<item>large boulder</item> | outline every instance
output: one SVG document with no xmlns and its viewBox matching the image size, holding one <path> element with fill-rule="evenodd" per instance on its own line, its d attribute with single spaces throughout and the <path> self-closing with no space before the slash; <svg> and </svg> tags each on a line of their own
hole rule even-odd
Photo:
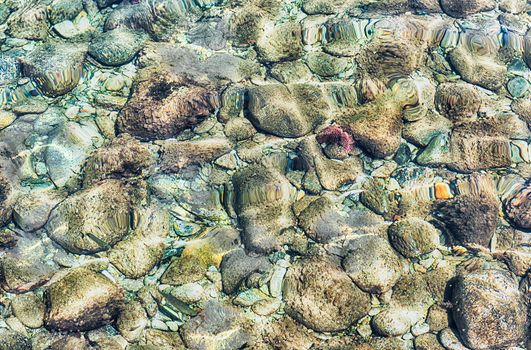
<svg viewBox="0 0 531 350">
<path fill-rule="evenodd" d="M 127 186 L 119 180 L 105 180 L 88 188 L 75 193 L 62 202 L 53 210 L 45 227 L 51 239 L 70 252 L 78 254 L 87 254 L 107 250 L 122 239 L 128 233 L 131 216 L 131 199 Z"/>
<path fill-rule="evenodd" d="M 370 307 L 370 300 L 369 295 L 360 290 L 350 279 L 348 275 L 341 269 L 339 262 L 329 256 L 314 256 L 299 260 L 289 269 L 286 275 L 283 288 L 283 294 L 286 305 L 286 312 L 295 319 L 311 329 L 321 332 L 333 332 L 345 330 L 369 311 Z"/>
<path fill-rule="evenodd" d="M 527 314 L 527 305 L 523 294 L 519 291 L 517 279 L 508 271 L 498 270 L 484 270 L 458 276 L 453 289 L 452 309 L 458 332 L 466 346 L 479 350 L 506 348 L 517 345 L 525 338 L 528 325 Z"/>
<path fill-rule="evenodd" d="M 24 75 L 33 79 L 46 95 L 53 97 L 65 94 L 77 86 L 82 74 L 83 64 L 87 51 L 87 46 L 83 44 L 54 44 L 49 43 L 39 46 L 26 56 L 20 59 L 22 70 Z"/>
<path fill-rule="evenodd" d="M 218 106 L 218 92 L 206 85 L 195 82 L 182 75 L 172 75 L 162 72 L 147 72 L 135 86 L 132 96 L 123 109 L 117 121 L 117 127 L 120 133 L 129 133 L 135 137 L 145 141 L 170 138 L 178 136 L 183 130 L 193 127 L 213 113 Z"/>
</svg>

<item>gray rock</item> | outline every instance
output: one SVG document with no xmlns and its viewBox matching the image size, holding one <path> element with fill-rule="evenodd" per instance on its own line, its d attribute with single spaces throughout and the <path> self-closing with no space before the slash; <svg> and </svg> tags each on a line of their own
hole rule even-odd
<svg viewBox="0 0 531 350">
<path fill-rule="evenodd" d="M 243 249 L 237 249 L 228 253 L 224 256 L 220 266 L 223 286 L 223 291 L 227 294 L 232 294 L 237 291 L 241 283 L 253 272 L 261 272 L 263 273 L 267 271 L 271 268 L 271 264 L 266 257 L 254 257 L 247 255 Z"/>
<path fill-rule="evenodd" d="M 185 324 L 181 330 L 182 337 L 185 343 L 190 349 L 199 350 L 233 350 L 240 349 L 250 341 L 250 336 L 244 328 L 245 322 L 240 314 L 233 308 L 222 304 L 211 299 L 205 306 L 202 312 Z"/>
<path fill-rule="evenodd" d="M 493 0 L 478 0 L 466 1 L 466 2 L 458 0 L 441 0 L 441 6 L 444 12 L 453 17 L 460 18 L 464 18 L 477 13 L 492 10 L 496 7 L 496 2 Z"/>
<path fill-rule="evenodd" d="M 42 228 L 48 220 L 51 211 L 58 203 L 64 199 L 64 194 L 49 188 L 36 188 L 27 193 L 23 194 L 18 197 L 13 209 L 13 218 L 16 224 L 22 229 L 27 232 L 31 232 Z"/>
<path fill-rule="evenodd" d="M 48 104 L 42 99 L 34 98 L 30 98 L 32 99 L 24 100 L 12 106 L 12 110 L 15 114 L 19 115 L 28 114 L 39 114 L 44 112 L 48 109 Z"/>
<path fill-rule="evenodd" d="M 88 53 L 99 62 L 105 65 L 116 66 L 124 65 L 133 59 L 135 56 L 141 49 L 147 39 L 147 35 L 142 32 L 125 28 L 121 28 L 104 32 L 97 35 L 93 38 L 88 48 Z"/>
<path fill-rule="evenodd" d="M 501 270 L 483 270 L 458 276 L 454 286 L 452 300 L 453 306 L 452 310 L 457 329 L 465 345 L 475 349 L 482 350 L 515 346 L 525 338 L 528 326 L 527 313 L 527 308 L 524 296 L 518 289 L 518 281 L 510 272 Z"/>
<path fill-rule="evenodd" d="M 235 202 L 235 208 L 240 224 L 243 228 L 242 239 L 247 249 L 260 253 L 266 253 L 280 249 L 282 242 L 282 231 L 295 224 L 295 219 L 290 207 L 294 199 L 295 190 L 286 177 L 273 167 L 267 167 L 259 165 L 252 165 L 237 172 L 232 178 L 236 195 Z"/>
<path fill-rule="evenodd" d="M 66 94 L 78 85 L 82 72 L 83 64 L 87 50 L 86 44 L 51 44 L 49 43 L 41 45 L 24 57 L 20 59 L 23 74 L 35 80 L 40 89 L 47 95 L 53 97 Z"/>
<path fill-rule="evenodd" d="M 146 313 L 140 302 L 136 301 L 131 301 L 125 305 L 123 309 L 120 313 L 117 319 L 116 324 L 117 328 L 120 333 L 127 341 L 131 342 L 135 342 L 141 335 L 144 330 L 148 325 L 148 321 Z"/>
<path fill-rule="evenodd" d="M 367 292 L 374 293 L 383 293 L 391 289 L 401 276 L 401 264 L 397 255 L 386 240 L 380 237 L 373 235 L 366 235 L 349 241 L 346 245 L 346 255 L 342 263 L 345 270 L 358 287 Z"/>
<path fill-rule="evenodd" d="M 346 222 L 346 214 L 340 212 L 340 208 L 335 204 L 331 198 L 324 196 L 318 198 L 307 206 L 298 216 L 299 225 L 305 232 L 307 236 L 320 243 L 325 243 L 345 235 L 352 231 Z"/>
<path fill-rule="evenodd" d="M 289 268 L 284 281 L 283 296 L 286 303 L 285 309 L 289 315 L 311 329 L 321 332 L 333 332 L 345 330 L 370 310 L 369 295 L 361 291 L 341 268 L 339 262 L 328 256 L 305 257 L 298 261 Z"/>
<path fill-rule="evenodd" d="M 439 233 L 433 225 L 419 218 L 408 218 L 394 222 L 389 228 L 389 239 L 393 247 L 399 252 L 406 257 L 417 257 L 420 255 L 428 253 L 436 249 L 439 243 Z"/>
<path fill-rule="evenodd" d="M 52 130 L 49 142 L 45 149 L 44 159 L 48 170 L 48 174 L 55 185 L 61 187 L 76 187 L 81 168 L 87 157 L 96 147 L 99 143 L 103 141 L 102 137 L 99 133 L 96 125 L 91 121 L 80 123 L 68 122 Z M 39 121 L 43 123 L 50 120 L 46 118 L 47 119 Z"/>
<path fill-rule="evenodd" d="M 48 34 L 48 25 L 46 8 L 43 6 L 34 5 L 23 13 L 18 13 L 9 17 L 7 21 L 7 33 L 14 38 L 33 40 L 43 40 L 47 38 Z"/>
<path fill-rule="evenodd" d="M 256 128 L 267 133 L 283 137 L 299 137 L 307 134 L 315 128 L 324 118 L 329 107 L 320 90 L 317 86 L 306 84 L 294 84 L 287 86 L 280 84 L 271 84 L 248 88 L 246 102 L 247 102 L 246 117 L 249 118 Z"/>
</svg>

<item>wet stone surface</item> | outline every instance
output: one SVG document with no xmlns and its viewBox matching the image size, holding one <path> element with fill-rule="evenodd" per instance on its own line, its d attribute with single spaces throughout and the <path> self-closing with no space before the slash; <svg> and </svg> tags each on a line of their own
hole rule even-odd
<svg viewBox="0 0 531 350">
<path fill-rule="evenodd" d="M 7 0 L 0 2 L 0 350 L 507 350 L 530 349 L 531 227 L 531 4 L 523 0 Z"/>
</svg>

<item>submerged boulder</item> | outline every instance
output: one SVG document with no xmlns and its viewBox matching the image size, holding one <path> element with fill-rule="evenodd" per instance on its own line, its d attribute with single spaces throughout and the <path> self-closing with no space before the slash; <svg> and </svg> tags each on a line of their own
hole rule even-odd
<svg viewBox="0 0 531 350">
<path fill-rule="evenodd" d="M 292 317 L 306 326 L 316 331 L 323 332 L 334 332 L 344 330 L 351 326 L 354 322 L 365 315 L 370 310 L 370 300 L 369 295 L 360 290 L 340 267 L 339 262 L 328 256 L 315 256 L 301 259 L 294 264 L 287 272 L 283 287 L 283 296 L 286 303 L 286 312 Z"/>
<path fill-rule="evenodd" d="M 484 270 L 470 273 L 457 277 L 453 291 L 452 302 L 454 306 L 452 310 L 457 329 L 465 345 L 474 349 L 482 350 L 515 346 L 525 338 L 528 325 L 526 304 L 523 294 L 519 291 L 517 279 L 509 272 L 501 270 Z"/>
<path fill-rule="evenodd" d="M 218 92 L 203 84 L 199 84 L 187 78 L 183 75 L 174 76 L 158 72 L 151 72 L 145 79 L 138 82 L 132 96 L 123 109 L 117 121 L 117 127 L 120 133 L 128 133 L 137 138 L 146 141 L 171 138 L 177 136 L 184 130 L 194 126 L 213 113 L 218 105 Z"/>
<path fill-rule="evenodd" d="M 109 249 L 127 234 L 131 217 L 131 199 L 127 185 L 119 180 L 104 180 L 88 188 L 75 193 L 63 201 L 53 210 L 45 227 L 51 239 L 70 252 L 78 254 L 89 254 Z"/>
<path fill-rule="evenodd" d="M 87 46 L 83 44 L 55 44 L 47 43 L 39 46 L 24 57 L 19 59 L 21 64 L 23 74 L 33 79 L 46 95 L 53 97 L 66 94 L 77 86 L 82 74 L 83 64 L 87 51 Z"/>
<path fill-rule="evenodd" d="M 85 331 L 100 327 L 108 323 L 116 317 L 123 303 L 124 295 L 120 287 L 103 275 L 84 268 L 78 268 L 71 271 L 65 276 L 58 281 L 54 283 L 47 289 L 45 298 L 47 306 L 46 325 L 51 328 L 56 330 L 71 331 Z"/>
</svg>

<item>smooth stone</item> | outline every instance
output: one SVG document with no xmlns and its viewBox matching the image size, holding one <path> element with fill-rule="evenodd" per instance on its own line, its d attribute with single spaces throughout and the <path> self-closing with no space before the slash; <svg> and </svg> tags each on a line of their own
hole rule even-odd
<svg viewBox="0 0 531 350">
<path fill-rule="evenodd" d="M 148 37 L 143 32 L 122 28 L 104 32 L 95 36 L 88 47 L 88 53 L 99 62 L 105 65 L 114 66 L 118 66 L 123 65 L 131 61 L 140 50 Z"/>
<path fill-rule="evenodd" d="M 439 244 L 439 231 L 430 223 L 418 218 L 407 218 L 394 222 L 389 228 L 389 239 L 394 248 L 403 255 L 410 258 L 419 256 L 430 252 L 437 248 Z"/>
<path fill-rule="evenodd" d="M 483 270 L 458 276 L 453 289 L 452 304 L 454 305 L 452 312 L 459 333 L 465 345 L 474 349 L 483 350 L 495 348 L 503 348 L 517 345 L 525 338 L 527 330 L 527 308 L 524 295 L 520 292 L 518 281 L 511 272 L 500 270 Z"/>
<path fill-rule="evenodd" d="M 45 297 L 47 306 L 46 326 L 56 330 L 75 331 L 84 331 L 94 329 L 109 323 L 117 316 L 121 307 L 124 297 L 123 292 L 119 286 L 103 275 L 84 268 L 78 268 L 71 271 L 65 276 L 47 288 Z"/>
<path fill-rule="evenodd" d="M 15 316 L 18 318 L 23 325 L 29 328 L 36 329 L 41 327 L 44 323 L 45 310 L 45 306 L 43 300 L 35 294 L 28 293 L 17 295 L 11 302 L 11 307 Z"/>
<path fill-rule="evenodd" d="M 397 255 L 386 240 L 377 236 L 366 235 L 348 241 L 345 248 L 346 254 L 342 264 L 346 272 L 358 287 L 367 292 L 374 293 L 383 293 L 391 289 L 401 276 L 401 264 Z"/>
<path fill-rule="evenodd" d="M 529 88 L 529 83 L 525 78 L 521 77 L 516 77 L 509 81 L 507 85 L 507 88 L 511 95 L 516 98 L 519 98 L 525 95 L 525 94 Z"/>
</svg>

